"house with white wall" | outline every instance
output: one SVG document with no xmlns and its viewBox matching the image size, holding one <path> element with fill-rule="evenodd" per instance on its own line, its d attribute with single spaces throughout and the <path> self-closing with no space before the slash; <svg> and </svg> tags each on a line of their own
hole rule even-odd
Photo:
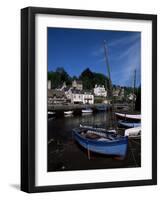
<svg viewBox="0 0 161 200">
<path fill-rule="evenodd" d="M 68 94 L 67 94 L 70 99 L 71 99 L 71 103 L 76 104 L 94 104 L 94 95 L 92 93 L 78 90 L 70 89 L 72 90 L 68 91 Z"/>
<path fill-rule="evenodd" d="M 103 97 L 107 97 L 107 92 L 104 86 L 105 85 L 95 85 L 94 91 L 94 95 L 97 96 Z"/>
<path fill-rule="evenodd" d="M 82 81 L 78 80 L 73 80 L 72 83 L 72 88 L 76 89 L 77 90 L 81 90 L 82 91 L 83 90 L 83 86 Z"/>
</svg>

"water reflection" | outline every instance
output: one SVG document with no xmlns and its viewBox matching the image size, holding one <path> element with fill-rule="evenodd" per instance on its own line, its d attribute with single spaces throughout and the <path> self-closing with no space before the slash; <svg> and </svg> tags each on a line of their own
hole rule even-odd
<svg viewBox="0 0 161 200">
<path fill-rule="evenodd" d="M 83 113 L 79 115 L 75 116 L 73 115 L 69 115 L 63 116 L 59 118 L 55 118 L 52 120 L 48 120 L 48 140 L 55 137 L 57 138 L 58 137 L 63 139 L 66 138 L 70 138 L 72 133 L 71 133 L 73 128 L 79 127 L 80 124 L 87 125 L 92 125 L 99 126 L 105 128 L 109 127 L 108 126 L 109 115 L 108 112 L 101 112 L 99 113 L 94 114 L 92 113 Z"/>
</svg>

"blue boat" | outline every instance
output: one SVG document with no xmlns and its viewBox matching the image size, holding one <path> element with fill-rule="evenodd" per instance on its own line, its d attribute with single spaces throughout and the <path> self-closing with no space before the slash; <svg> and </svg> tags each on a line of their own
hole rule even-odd
<svg viewBox="0 0 161 200">
<path fill-rule="evenodd" d="M 96 109 L 99 111 L 106 111 L 108 107 L 105 105 L 99 105 L 101 106 L 97 106 Z"/>
<path fill-rule="evenodd" d="M 141 123 L 139 122 L 130 122 L 122 120 L 120 120 L 119 119 L 118 124 L 120 127 L 129 128 L 140 127 L 141 125 Z"/>
<path fill-rule="evenodd" d="M 122 136 L 108 132 L 110 133 L 105 135 L 107 136 L 105 137 L 100 135 L 101 132 L 99 130 L 98 135 L 96 131 L 92 131 L 79 128 L 75 129 L 73 129 L 74 137 L 77 142 L 83 147 L 89 151 L 87 152 L 93 152 L 108 155 L 118 156 L 122 158 L 125 158 L 127 152 L 128 142 L 128 137 L 126 136 Z"/>
</svg>

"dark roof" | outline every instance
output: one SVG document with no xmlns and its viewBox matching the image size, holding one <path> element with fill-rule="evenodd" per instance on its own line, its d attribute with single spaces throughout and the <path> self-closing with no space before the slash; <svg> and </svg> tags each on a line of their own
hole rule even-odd
<svg viewBox="0 0 161 200">
<path fill-rule="evenodd" d="M 64 88 L 63 89 L 64 93 L 65 92 L 69 90 L 71 88 L 68 86 Z"/>
<path fill-rule="evenodd" d="M 65 95 L 64 91 L 62 91 L 51 89 L 52 90 L 48 90 L 48 97 L 54 97 L 52 96 L 60 97 L 64 97 Z"/>
<path fill-rule="evenodd" d="M 79 89 L 72 88 L 71 91 L 72 93 L 77 94 L 83 94 L 83 91 L 77 90 Z"/>
<path fill-rule="evenodd" d="M 72 93 L 77 94 L 92 94 L 92 92 L 88 90 L 83 90 L 81 91 L 77 89 L 72 88 L 72 90 L 71 88 Z"/>
</svg>

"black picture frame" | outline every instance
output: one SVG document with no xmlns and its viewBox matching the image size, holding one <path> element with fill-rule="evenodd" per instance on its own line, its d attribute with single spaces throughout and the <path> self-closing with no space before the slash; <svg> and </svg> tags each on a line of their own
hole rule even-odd
<svg viewBox="0 0 161 200">
<path fill-rule="evenodd" d="M 119 13 L 112 12 L 81 10 L 62 9 L 48 8 L 32 7 L 28 7 L 21 10 L 21 190 L 29 193 L 38 192 L 62 191 L 67 190 L 72 190 L 93 189 L 102 188 L 121 187 L 130 186 L 153 185 L 157 185 L 157 15 L 143 14 Z M 152 179 L 146 180 L 137 180 L 113 182 L 106 182 L 83 184 L 55 185 L 43 186 L 39 187 L 35 186 L 35 119 L 35 54 L 35 14 L 48 14 L 76 16 L 86 16 L 95 17 L 128 19 L 143 20 L 152 20 Z"/>
</svg>

